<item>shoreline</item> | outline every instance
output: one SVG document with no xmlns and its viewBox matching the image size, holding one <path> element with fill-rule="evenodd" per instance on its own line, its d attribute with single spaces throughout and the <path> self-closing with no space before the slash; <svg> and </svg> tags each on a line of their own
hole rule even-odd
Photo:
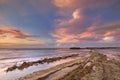
<svg viewBox="0 0 120 80">
<path fill-rule="evenodd" d="M 78 59 L 76 60 L 75 60 L 61 64 L 58 65 L 44 70 L 39 70 L 41 71 L 34 72 L 31 74 L 26 75 L 25 77 L 21 77 L 21 78 L 15 80 L 36 80 L 40 78 L 41 78 L 41 79 L 42 80 L 42 77 L 43 78 L 53 73 L 62 69 L 66 67 L 71 66 L 75 64 L 79 63 L 79 59 Z"/>
<path fill-rule="evenodd" d="M 51 80 L 115 80 L 113 79 L 118 80 L 120 79 L 120 61 L 118 60 L 112 59 L 108 59 L 108 57 L 106 55 L 98 53 L 99 52 L 91 52 L 91 53 L 84 57 L 68 62 L 61 64 L 51 68 L 45 70 L 41 70 L 25 76 L 26 77 L 22 77 L 18 79 L 15 80 L 48 80 L 46 79 Z M 59 77 L 57 74 L 59 73 L 65 73 L 63 74 L 59 74 Z M 69 70 L 64 70 L 67 68 L 69 68 Z M 103 74 L 104 72 L 104 76 Z M 115 74 L 112 74 L 113 73 Z M 114 76 L 111 76 L 112 75 Z M 116 75 L 118 76 L 115 76 Z M 51 79 L 48 79 L 49 78 Z"/>
<path fill-rule="evenodd" d="M 17 80 L 40 80 L 38 79 L 42 80 L 46 80 L 44 79 L 46 78 L 50 75 L 65 68 L 68 67 L 69 67 L 79 64 L 83 61 L 87 59 L 89 55 L 85 55 L 87 56 L 84 56 L 82 59 L 80 55 L 79 58 L 80 59 L 77 59 L 64 63 L 58 65 L 44 70 L 40 70 L 32 73 L 20 78 L 16 79 Z"/>
<path fill-rule="evenodd" d="M 72 58 L 77 57 L 80 55 L 78 54 L 73 54 L 69 55 L 58 57 L 45 58 L 40 60 L 29 62 L 24 62 L 20 65 L 19 66 L 15 65 L 12 66 L 7 68 L 6 71 L 7 72 L 13 71 L 17 69 L 20 70 L 22 70 L 31 66 L 36 65 L 47 63 L 51 63 L 57 61 L 64 59 Z"/>
</svg>

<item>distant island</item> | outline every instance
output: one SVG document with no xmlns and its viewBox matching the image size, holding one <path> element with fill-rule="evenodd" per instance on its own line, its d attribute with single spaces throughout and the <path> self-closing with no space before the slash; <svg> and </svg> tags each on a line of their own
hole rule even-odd
<svg viewBox="0 0 120 80">
<path fill-rule="evenodd" d="M 82 49 L 79 47 L 72 47 L 69 49 Z"/>
<path fill-rule="evenodd" d="M 78 47 L 71 47 L 68 49 L 119 49 L 120 47 L 88 47 L 84 48 Z"/>
</svg>

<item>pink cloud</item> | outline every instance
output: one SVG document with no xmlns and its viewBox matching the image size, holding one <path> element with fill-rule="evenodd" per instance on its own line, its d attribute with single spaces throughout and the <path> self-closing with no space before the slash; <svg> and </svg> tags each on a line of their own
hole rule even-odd
<svg viewBox="0 0 120 80">
<path fill-rule="evenodd" d="M 5 29 L 0 29 L 0 34 L 10 34 L 14 36 L 12 37 L 24 39 L 28 37 L 29 37 L 29 36 L 21 32 L 21 31 L 10 28 L 3 28 Z"/>
<path fill-rule="evenodd" d="M 93 8 L 106 7 L 111 5 L 119 1 L 120 0 L 113 0 L 115 1 L 111 0 L 98 0 L 100 1 L 92 0 L 87 1 L 89 0 L 54 0 L 52 1 L 54 5 L 60 8 L 67 8 L 65 9 L 70 8 L 70 9 L 83 8 Z M 109 1 L 109 5 L 108 3 Z"/>
<path fill-rule="evenodd" d="M 110 36 L 119 35 L 120 33 L 120 28 L 116 28 L 112 30 L 107 30 L 104 35 L 105 36 Z"/>
<path fill-rule="evenodd" d="M 96 28 L 97 27 L 93 26 L 88 28 L 83 32 L 78 33 L 74 33 L 73 31 L 73 33 L 69 33 L 70 30 L 72 32 L 72 29 L 68 28 L 70 27 L 65 28 L 67 27 L 62 28 L 64 27 L 60 28 L 58 28 L 54 31 L 56 32 L 51 35 L 56 38 L 56 42 L 59 43 L 78 43 L 82 40 L 80 39 L 89 38 L 90 38 L 94 36 L 94 37 L 99 35 L 96 35 L 94 31 Z M 73 25 L 73 27 L 74 27 L 74 26 Z M 76 27 L 76 29 L 77 29 L 77 28 Z"/>
<path fill-rule="evenodd" d="M 74 32 L 73 29 L 65 26 L 66 27 L 60 27 L 58 26 L 55 31 L 56 32 L 52 33 L 52 35 L 56 40 L 57 43 L 81 43 L 83 40 L 88 42 L 94 41 L 98 42 L 100 41 L 105 42 L 103 41 L 107 42 L 108 39 L 108 42 L 113 41 L 115 41 L 115 37 L 120 35 L 120 27 L 114 27 L 115 24 L 113 22 L 113 26 L 107 25 L 109 26 L 103 27 L 101 27 L 101 28 L 94 25 L 90 26 L 86 28 L 85 29 L 85 30 L 78 32 Z M 72 23 L 70 27 L 72 27 L 76 29 L 77 31 L 78 27 L 74 26 L 74 24 L 72 25 Z M 89 38 L 93 40 L 90 41 Z"/>
<path fill-rule="evenodd" d="M 73 6 L 73 5 L 75 1 L 73 0 L 54 0 L 52 1 L 54 5 L 60 8 L 70 7 Z"/>
<path fill-rule="evenodd" d="M 101 25 L 96 21 L 99 21 L 97 17 L 97 20 L 95 20 L 92 24 L 85 27 L 84 27 L 82 23 L 84 23 L 86 21 L 87 17 L 83 15 L 83 11 L 86 9 L 91 8 L 91 9 L 98 8 L 103 8 L 113 5 L 115 2 L 116 4 L 118 0 L 102 0 L 98 1 L 94 0 L 88 0 L 90 1 L 86 0 L 52 0 L 52 2 L 58 9 L 58 15 L 60 15 L 66 18 L 62 19 L 58 19 L 55 27 L 55 31 L 51 34 L 55 39 L 57 43 L 79 43 L 83 41 L 83 40 L 86 41 L 90 42 L 90 40 L 93 41 L 99 42 L 100 40 L 107 39 L 104 37 L 108 37 L 114 35 L 114 36 L 118 34 L 119 34 L 119 30 L 118 30 L 117 29 L 119 28 L 115 28 L 108 25 L 107 26 Z M 117 32 L 115 32 L 116 30 L 117 30 Z M 99 27 L 102 26 L 103 26 L 103 27 Z M 109 1 L 109 5 L 108 3 Z M 112 29 L 109 29 L 110 28 Z"/>
<path fill-rule="evenodd" d="M 38 44 L 36 45 L 40 44 L 44 44 L 47 42 L 38 37 L 30 35 L 31 34 L 26 34 L 26 33 L 19 30 L 17 30 L 13 28 L 8 28 L 8 26 L 3 26 L 5 27 L 1 26 L 0 27 L 0 43 L 2 46 L 13 45 L 22 45 L 20 44 L 24 45 L 22 44 L 27 45 L 33 45 Z"/>
<path fill-rule="evenodd" d="M 80 41 L 76 39 L 77 37 L 73 34 L 71 34 L 71 35 L 67 33 L 67 28 L 58 28 L 60 29 L 56 29 L 56 32 L 52 34 L 51 35 L 56 38 L 57 38 L 56 41 L 58 43 L 75 43 Z"/>
<path fill-rule="evenodd" d="M 109 31 L 105 33 L 104 36 L 109 36 L 115 33 L 115 31 Z"/>
</svg>

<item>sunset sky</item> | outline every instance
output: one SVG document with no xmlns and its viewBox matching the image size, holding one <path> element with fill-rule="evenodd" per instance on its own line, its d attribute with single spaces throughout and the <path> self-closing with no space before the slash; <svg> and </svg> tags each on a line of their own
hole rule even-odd
<svg viewBox="0 0 120 80">
<path fill-rule="evenodd" d="M 0 0 L 0 47 L 33 47 L 48 48 L 59 47 L 70 47 L 74 46 L 85 47 L 99 47 L 103 46 L 103 47 L 107 46 L 112 47 L 120 47 L 120 0 Z"/>
</svg>

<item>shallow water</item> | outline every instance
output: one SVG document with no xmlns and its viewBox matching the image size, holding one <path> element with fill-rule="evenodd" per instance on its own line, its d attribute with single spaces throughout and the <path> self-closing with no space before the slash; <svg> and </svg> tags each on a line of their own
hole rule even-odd
<svg viewBox="0 0 120 80">
<path fill-rule="evenodd" d="M 115 60 L 119 59 L 117 55 L 119 54 L 120 56 L 120 49 L 100 49 L 96 50 L 100 53 L 101 53 L 106 55 L 108 59 L 117 59 Z"/>
<path fill-rule="evenodd" d="M 83 55 L 89 52 L 89 50 L 74 50 L 64 49 L 48 50 L 44 49 L 46 50 L 23 50 L 19 49 L 21 50 L 9 49 L 10 50 L 5 49 L 4 50 L 0 50 L 0 73 L 3 73 L 1 74 L 0 75 L 0 80 L 15 80 L 15 79 L 26 75 L 31 73 L 35 71 L 46 69 L 57 65 L 65 62 L 73 60 L 74 59 L 69 58 L 69 59 L 62 60 L 47 64 L 48 63 L 38 65 L 36 66 L 32 66 L 21 71 L 16 69 L 16 70 L 9 72 L 4 71 L 9 67 L 13 66 L 14 65 L 19 65 L 26 61 L 26 62 L 35 61 L 48 57 L 52 57 L 63 56 L 73 54 L 78 54 L 78 53 L 82 55 Z"/>
</svg>

